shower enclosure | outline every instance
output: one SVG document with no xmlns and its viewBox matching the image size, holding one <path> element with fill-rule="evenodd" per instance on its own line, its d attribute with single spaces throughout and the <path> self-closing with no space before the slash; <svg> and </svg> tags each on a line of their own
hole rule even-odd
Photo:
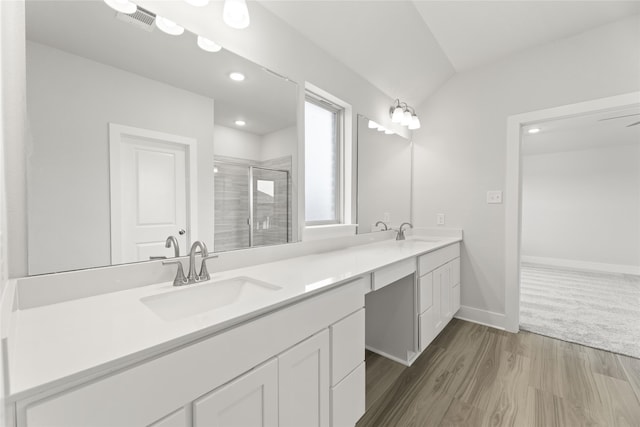
<svg viewBox="0 0 640 427">
<path fill-rule="evenodd" d="M 225 251 L 260 246 L 286 243 L 290 241 L 291 230 L 290 221 L 290 194 L 289 171 L 243 163 L 217 159 L 214 163 L 215 181 L 215 206 L 214 251 Z"/>
</svg>

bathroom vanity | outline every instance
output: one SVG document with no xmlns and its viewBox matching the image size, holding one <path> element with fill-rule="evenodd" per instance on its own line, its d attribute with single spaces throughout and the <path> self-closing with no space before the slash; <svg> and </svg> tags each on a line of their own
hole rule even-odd
<svg viewBox="0 0 640 427">
<path fill-rule="evenodd" d="M 353 426 L 365 411 L 365 346 L 409 366 L 451 319 L 460 304 L 459 257 L 461 236 L 432 239 L 380 240 L 372 243 L 344 246 L 344 238 L 335 249 L 214 273 L 211 282 L 176 288 L 165 282 L 48 304 L 32 305 L 29 278 L 11 282 L 14 295 L 2 342 L 9 367 L 9 391 L 6 408 L 17 426 L 208 426 L 212 425 L 319 426 Z M 165 300 L 183 304 L 213 296 L 210 290 L 225 282 L 241 288 L 236 294 L 223 291 L 210 303 L 217 308 L 186 311 L 172 309 L 173 304 L 156 303 Z M 69 280 L 77 280 L 81 272 L 67 273 Z M 393 340 L 383 339 L 395 328 Z"/>
</svg>

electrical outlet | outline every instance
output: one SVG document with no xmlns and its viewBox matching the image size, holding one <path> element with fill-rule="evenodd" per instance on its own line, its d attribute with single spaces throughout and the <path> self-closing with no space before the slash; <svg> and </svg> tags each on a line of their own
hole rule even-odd
<svg viewBox="0 0 640 427">
<path fill-rule="evenodd" d="M 437 214 L 437 225 L 445 225 L 445 214 L 439 213 L 441 214 Z"/>
<path fill-rule="evenodd" d="M 486 200 L 487 204 L 501 204 L 502 202 L 502 191 L 496 190 L 494 191 L 487 191 L 487 193 Z"/>
<path fill-rule="evenodd" d="M 383 215 L 383 219 L 382 221 L 388 224 L 390 221 L 390 213 L 388 212 L 384 212 Z"/>
</svg>

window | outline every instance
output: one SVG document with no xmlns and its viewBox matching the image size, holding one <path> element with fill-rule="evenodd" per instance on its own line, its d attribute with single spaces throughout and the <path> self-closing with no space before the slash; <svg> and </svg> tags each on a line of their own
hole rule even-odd
<svg viewBox="0 0 640 427">
<path fill-rule="evenodd" d="M 343 195 L 342 174 L 343 124 L 344 108 L 316 95 L 308 93 L 305 104 L 305 221 L 307 225 L 317 225 L 338 224 L 342 222 L 342 201 Z"/>
</svg>

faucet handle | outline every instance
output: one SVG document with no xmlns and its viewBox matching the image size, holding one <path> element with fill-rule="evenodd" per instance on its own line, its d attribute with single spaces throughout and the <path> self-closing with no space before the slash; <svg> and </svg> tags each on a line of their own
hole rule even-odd
<svg viewBox="0 0 640 427">
<path fill-rule="evenodd" d="M 176 264 L 178 265 L 178 267 L 175 279 L 174 278 L 173 286 L 182 286 L 188 284 L 188 280 L 184 273 L 182 262 L 178 261 L 162 261 L 163 265 L 167 265 Z"/>
<path fill-rule="evenodd" d="M 202 257 L 201 269 L 198 275 L 199 279 L 199 281 L 206 281 L 210 279 L 210 275 L 207 269 L 206 261 L 210 259 L 218 258 L 218 255 L 207 255 L 209 256 Z"/>
</svg>

